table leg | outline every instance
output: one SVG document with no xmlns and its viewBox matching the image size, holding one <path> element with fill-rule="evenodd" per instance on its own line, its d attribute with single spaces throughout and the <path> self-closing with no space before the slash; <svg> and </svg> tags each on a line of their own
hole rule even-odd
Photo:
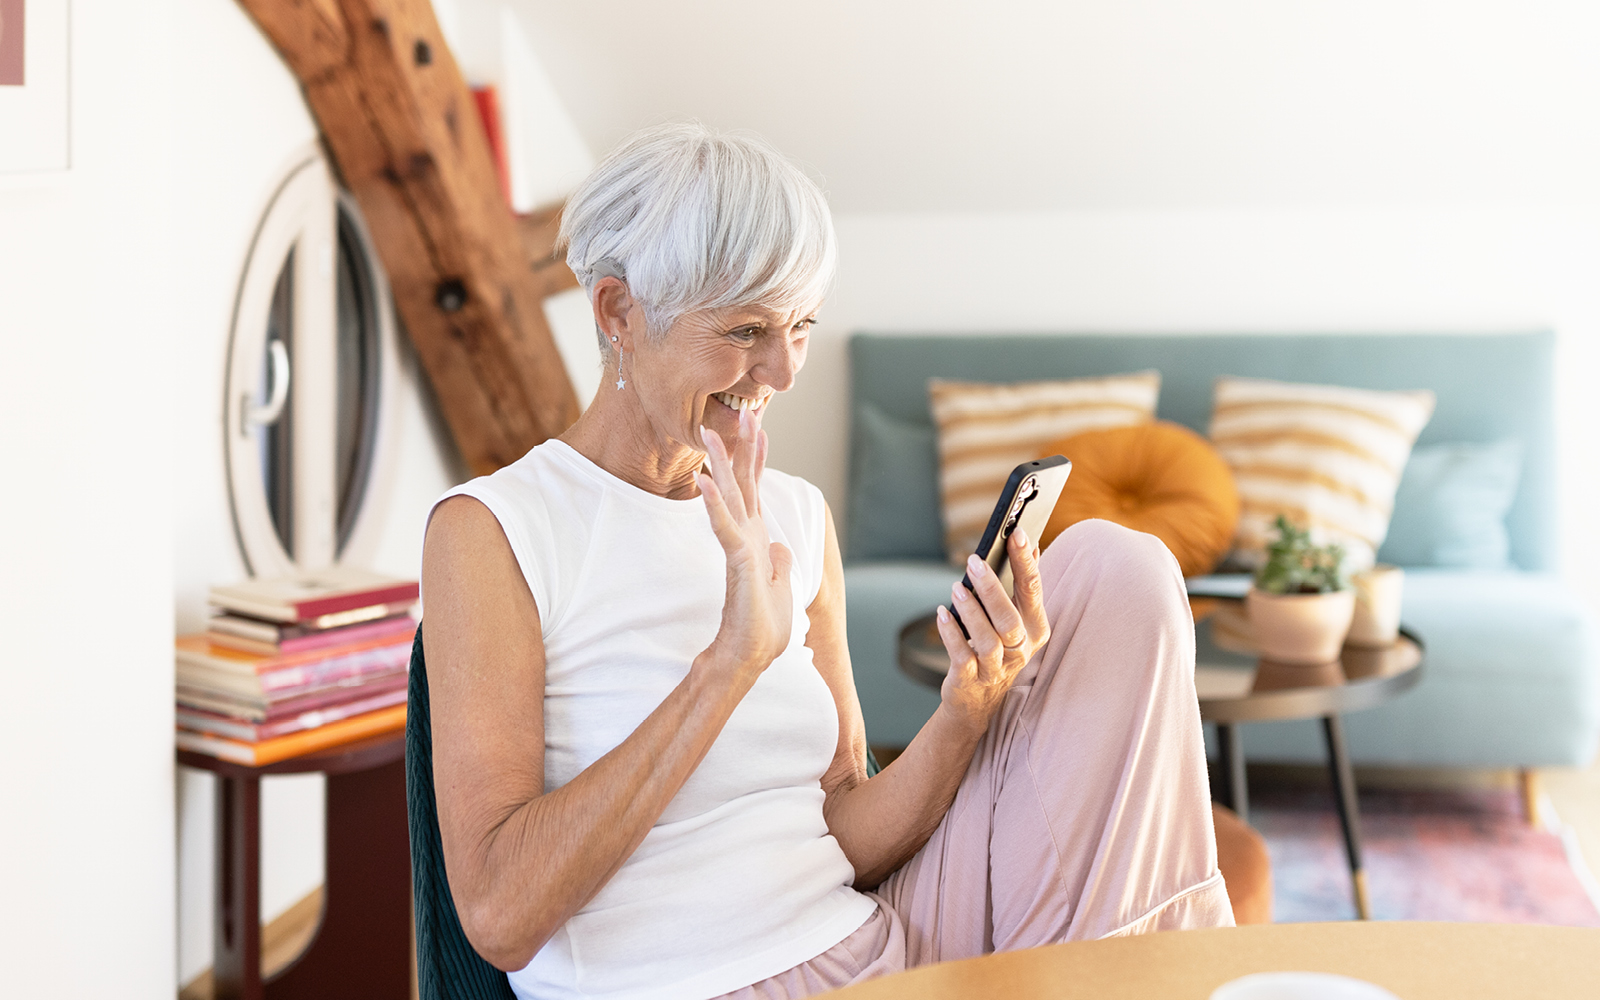
<svg viewBox="0 0 1600 1000">
<path fill-rule="evenodd" d="M 1223 797 L 1230 808 L 1247 824 L 1249 807 L 1244 754 L 1238 729 L 1234 724 L 1217 723 L 1217 733 L 1221 757 Z"/>
<path fill-rule="evenodd" d="M 1364 920 L 1371 919 L 1365 875 L 1362 863 L 1356 786 L 1344 739 L 1341 717 L 1331 714 L 1322 720 L 1329 754 L 1329 766 L 1352 879 L 1352 889 L 1358 918 Z"/>
<path fill-rule="evenodd" d="M 399 761 L 366 771 L 328 775 L 326 791 L 326 873 L 323 910 L 317 931 L 304 953 L 266 984 L 266 1000 L 326 1000 L 360 997 L 382 1000 L 407 1000 L 410 994 L 410 921 L 411 891 L 404 762 Z"/>
<path fill-rule="evenodd" d="M 261 978 L 261 943 L 259 873 L 260 810 L 259 779 L 218 776 L 216 785 L 213 979 L 215 1000 L 264 1000 Z"/>
</svg>

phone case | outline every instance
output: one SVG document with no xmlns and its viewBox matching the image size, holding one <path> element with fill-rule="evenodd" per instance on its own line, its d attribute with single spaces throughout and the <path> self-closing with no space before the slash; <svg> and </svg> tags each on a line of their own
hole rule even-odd
<svg viewBox="0 0 1600 1000">
<path fill-rule="evenodd" d="M 1058 455 L 1020 464 L 1012 471 L 995 507 L 975 553 L 994 570 L 1008 596 L 1014 596 L 1014 580 L 1007 556 L 1007 541 L 1019 526 L 1037 544 L 1071 472 L 1071 461 Z M 961 584 L 973 591 L 969 575 L 964 575 Z"/>
</svg>

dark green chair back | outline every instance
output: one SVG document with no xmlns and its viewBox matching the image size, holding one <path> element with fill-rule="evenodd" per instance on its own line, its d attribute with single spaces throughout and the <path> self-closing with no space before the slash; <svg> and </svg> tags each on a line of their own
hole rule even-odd
<svg viewBox="0 0 1600 1000">
<path fill-rule="evenodd" d="M 441 845 L 433 776 L 430 702 L 421 629 L 419 625 L 414 642 L 409 671 L 406 731 L 406 777 L 409 833 L 411 849 L 419 1000 L 516 1000 L 505 974 L 477 954 L 464 933 L 450 892 Z M 869 748 L 867 765 L 869 775 L 878 773 L 879 765 Z"/>
<path fill-rule="evenodd" d="M 421 627 L 415 637 L 409 672 L 406 730 L 406 775 L 409 830 L 411 849 L 419 1000 L 516 1000 L 505 973 L 484 960 L 470 944 L 460 923 L 447 880 L 439 829 L 432 766 L 431 715 Z"/>
</svg>

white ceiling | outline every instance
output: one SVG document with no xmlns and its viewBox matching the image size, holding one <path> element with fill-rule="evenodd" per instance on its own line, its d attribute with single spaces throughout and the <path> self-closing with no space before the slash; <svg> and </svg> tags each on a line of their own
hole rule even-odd
<svg viewBox="0 0 1600 1000">
<path fill-rule="evenodd" d="M 1600 5 L 1572 0 L 1058 0 L 773 3 L 762 0 L 512 0 L 560 97 L 594 152 L 602 152 L 630 129 L 662 118 L 692 116 L 718 127 L 756 129 L 822 177 L 837 211 L 1038 211 L 1051 209 L 1600 199 Z"/>
</svg>

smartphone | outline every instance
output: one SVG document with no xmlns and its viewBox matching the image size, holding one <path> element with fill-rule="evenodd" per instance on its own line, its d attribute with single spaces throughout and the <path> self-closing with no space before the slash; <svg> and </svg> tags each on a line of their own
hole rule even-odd
<svg viewBox="0 0 1600 1000">
<path fill-rule="evenodd" d="M 1009 563 L 1007 542 L 1019 526 L 1036 545 L 1041 536 L 1071 472 L 1071 462 L 1063 456 L 1057 455 L 1018 465 L 1011 473 L 1001 493 L 975 553 L 995 572 L 1008 597 L 1014 597 L 1014 577 Z M 970 574 L 963 574 L 962 585 L 975 594 Z M 967 630 L 957 614 L 956 619 L 965 634 Z"/>
</svg>

